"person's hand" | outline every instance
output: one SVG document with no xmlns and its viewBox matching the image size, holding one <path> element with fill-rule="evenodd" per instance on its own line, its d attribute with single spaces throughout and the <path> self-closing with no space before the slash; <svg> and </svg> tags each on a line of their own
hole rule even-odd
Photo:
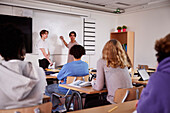
<svg viewBox="0 0 170 113">
<path fill-rule="evenodd" d="M 64 81 L 65 80 L 61 80 L 60 83 L 63 83 Z"/>
<path fill-rule="evenodd" d="M 50 66 L 54 65 L 53 64 L 49 59 Z"/>
<path fill-rule="evenodd" d="M 97 79 L 95 78 L 91 79 L 94 81 Z"/>
<path fill-rule="evenodd" d="M 92 79 L 91 83 L 95 82 L 96 80 L 96 78 Z"/>
<path fill-rule="evenodd" d="M 47 58 L 49 59 L 50 55 L 47 54 Z"/>
<path fill-rule="evenodd" d="M 51 62 L 50 65 L 51 66 L 54 64 Z"/>
<path fill-rule="evenodd" d="M 64 37 L 62 36 L 59 37 L 61 38 L 59 39 L 64 40 Z"/>
<path fill-rule="evenodd" d="M 136 109 L 138 105 L 138 100 L 136 103 Z"/>
</svg>

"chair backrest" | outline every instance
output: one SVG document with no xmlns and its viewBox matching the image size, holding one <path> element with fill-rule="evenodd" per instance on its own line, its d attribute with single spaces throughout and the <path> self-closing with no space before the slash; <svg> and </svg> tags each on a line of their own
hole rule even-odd
<svg viewBox="0 0 170 113">
<path fill-rule="evenodd" d="M 67 80 L 66 84 L 69 84 L 76 80 L 81 80 L 88 81 L 89 75 L 85 75 L 85 76 L 78 77 L 74 76 L 69 76 L 68 75 Z"/>
<path fill-rule="evenodd" d="M 0 113 L 51 113 L 52 109 L 52 103 L 50 102 L 49 102 L 39 105 L 31 107 L 18 108 L 14 109 L 8 109 L 0 110 Z"/>
<path fill-rule="evenodd" d="M 50 102 L 50 96 L 44 95 L 43 96 L 43 103 Z"/>
<path fill-rule="evenodd" d="M 144 87 L 142 86 L 138 87 L 128 88 L 120 88 L 116 90 L 114 98 L 114 102 L 118 104 L 118 103 L 122 103 L 126 101 L 136 100 L 140 98 L 141 93 Z"/>
<path fill-rule="evenodd" d="M 148 70 L 148 68 L 149 70 L 148 65 L 142 65 L 138 64 L 138 69 L 144 69 Z"/>
</svg>

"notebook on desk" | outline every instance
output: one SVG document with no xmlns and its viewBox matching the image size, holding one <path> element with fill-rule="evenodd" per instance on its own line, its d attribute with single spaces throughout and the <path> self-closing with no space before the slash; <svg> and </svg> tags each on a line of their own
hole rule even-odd
<svg viewBox="0 0 170 113">
<path fill-rule="evenodd" d="M 138 80 L 141 81 L 149 80 L 150 76 L 149 75 L 145 69 L 139 69 L 137 70 L 139 74 L 139 75 L 142 77 Z"/>
<path fill-rule="evenodd" d="M 91 82 L 87 82 L 79 80 L 77 80 L 69 84 L 68 85 L 76 87 L 82 87 L 91 86 Z"/>
<path fill-rule="evenodd" d="M 52 76 L 56 76 L 57 78 L 58 74 L 59 73 L 55 73 L 53 74 L 49 74 Z"/>
</svg>

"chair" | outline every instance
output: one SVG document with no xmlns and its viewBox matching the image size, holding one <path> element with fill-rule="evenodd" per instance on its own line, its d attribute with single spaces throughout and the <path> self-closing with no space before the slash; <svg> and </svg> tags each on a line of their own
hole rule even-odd
<svg viewBox="0 0 170 113">
<path fill-rule="evenodd" d="M 87 75 L 83 76 L 79 77 L 81 76 L 68 76 L 67 79 L 66 84 L 69 84 L 77 80 L 79 80 L 88 81 L 89 77 L 89 75 Z M 72 95 L 69 95 L 70 89 L 69 89 L 65 95 L 60 94 L 56 93 L 52 93 L 51 100 L 53 100 L 54 96 L 58 97 L 59 98 L 65 98 L 65 106 L 69 106 L 71 105 L 67 105 L 68 99 L 66 99 Z M 80 106 L 81 106 L 81 105 L 80 104 Z M 68 110 L 68 107 L 67 108 Z"/>
<path fill-rule="evenodd" d="M 44 95 L 43 96 L 43 103 L 49 102 L 50 100 L 50 96 Z"/>
<path fill-rule="evenodd" d="M 69 84 L 77 80 L 79 80 L 88 81 L 89 75 L 88 75 L 81 77 L 69 76 L 68 75 L 66 84 Z"/>
<path fill-rule="evenodd" d="M 141 93 L 144 87 L 142 86 L 138 87 L 128 88 L 121 88 L 117 89 L 115 93 L 114 102 L 118 104 L 118 103 L 122 103 L 126 101 L 136 100 L 140 98 Z"/>
<path fill-rule="evenodd" d="M 81 76 L 68 76 L 67 79 L 66 84 L 69 84 L 77 80 L 79 80 L 88 81 L 89 75 L 87 75 L 83 76 L 79 77 Z M 52 94 L 52 98 L 53 96 L 54 95 L 60 98 L 64 98 L 67 97 L 70 91 L 70 88 L 65 95 L 54 93 Z"/>
<path fill-rule="evenodd" d="M 52 103 L 50 102 L 49 102 L 39 105 L 31 107 L 18 108 L 14 109 L 8 109 L 0 110 L 0 113 L 51 113 L 52 107 Z"/>
<path fill-rule="evenodd" d="M 144 69 L 148 70 L 148 68 L 149 70 L 148 65 L 142 65 L 138 64 L 138 69 Z"/>
</svg>

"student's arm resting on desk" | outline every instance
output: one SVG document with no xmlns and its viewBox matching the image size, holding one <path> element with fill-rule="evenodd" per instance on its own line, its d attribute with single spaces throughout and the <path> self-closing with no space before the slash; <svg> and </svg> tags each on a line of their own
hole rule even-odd
<svg viewBox="0 0 170 113">
<path fill-rule="evenodd" d="M 101 59 L 97 61 L 97 71 L 96 80 L 92 81 L 92 87 L 96 90 L 102 90 L 104 86 L 105 75 L 104 74 L 104 66 L 101 61 Z"/>
</svg>

